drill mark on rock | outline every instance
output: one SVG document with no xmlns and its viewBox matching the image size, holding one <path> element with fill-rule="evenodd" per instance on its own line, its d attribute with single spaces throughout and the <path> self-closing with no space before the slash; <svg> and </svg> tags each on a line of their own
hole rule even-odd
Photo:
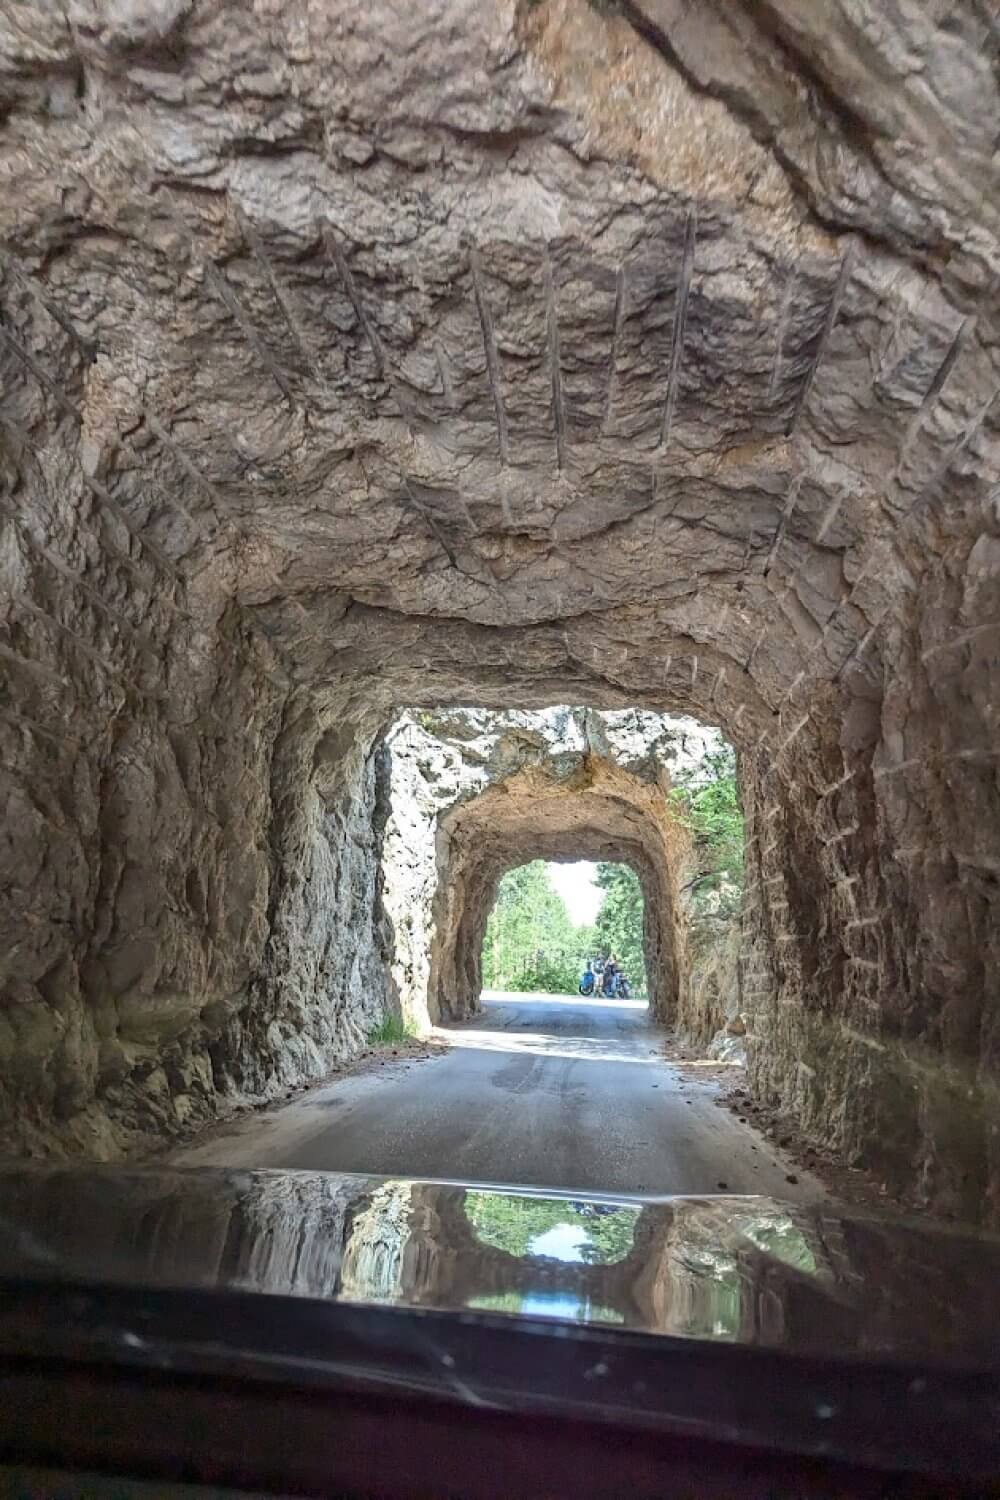
<svg viewBox="0 0 1000 1500">
<path fill-rule="evenodd" d="M 322 227 L 322 240 L 328 256 L 332 260 L 359 325 L 374 357 L 377 380 L 385 379 L 386 361 L 381 340 L 366 311 L 349 264 L 331 225 L 325 223 Z"/>
<path fill-rule="evenodd" d="M 710 706 L 714 706 L 721 686 L 725 678 L 726 670 L 723 665 L 719 671 L 709 697 L 709 702 Z"/>
<path fill-rule="evenodd" d="M 692 659 L 690 686 L 690 691 L 694 689 L 697 680 L 699 661 L 698 656 L 696 653 Z"/>
<path fill-rule="evenodd" d="M 879 618 L 866 632 L 851 650 L 834 675 L 834 681 L 839 682 L 850 665 L 861 657 L 873 640 L 880 625 L 888 612 L 888 609 Z"/>
<path fill-rule="evenodd" d="M 543 265 L 543 278 L 546 308 L 547 336 L 547 348 L 551 389 L 551 402 L 558 470 L 562 472 L 565 466 L 566 423 L 561 372 L 561 359 L 559 325 L 553 271 L 550 255 L 546 247 Z"/>
<path fill-rule="evenodd" d="M 450 412 L 456 411 L 456 402 L 446 354 L 440 341 L 435 338 L 433 346 L 444 400 Z"/>
<path fill-rule="evenodd" d="M 296 405 L 295 398 L 282 371 L 242 305 L 227 278 L 211 259 L 201 251 L 197 238 L 182 212 L 174 201 L 172 193 L 166 189 L 158 196 L 175 227 L 188 244 L 193 265 L 200 267 L 209 286 L 236 323 L 264 366 L 271 375 L 279 389 L 292 406 Z"/>
<path fill-rule="evenodd" d="M 746 573 L 749 569 L 755 548 L 756 544 L 756 537 L 755 528 L 751 525 L 747 537 L 741 562 L 741 572 Z M 736 586 L 738 590 L 742 588 L 742 582 Z"/>
<path fill-rule="evenodd" d="M 218 528 L 222 526 L 218 497 L 212 484 L 150 409 L 141 406 L 141 413 L 144 420 L 161 444 L 173 457 L 178 465 L 207 500 Z M 167 495 L 168 500 L 195 525 L 195 519 L 175 495 Z"/>
<path fill-rule="evenodd" d="M 670 359 L 666 396 L 661 424 L 660 445 L 664 450 L 669 446 L 678 390 L 687 311 L 694 261 L 696 230 L 696 214 L 692 208 L 687 216 L 681 269 L 676 290 Z"/>
<path fill-rule="evenodd" d="M 293 390 L 280 367 L 244 309 L 229 281 L 214 263 L 206 257 L 201 262 L 206 279 L 220 301 L 227 309 L 264 366 L 268 371 L 281 393 L 293 407 L 297 404 Z"/>
<path fill-rule="evenodd" d="M 905 514 L 905 519 L 909 519 L 932 495 L 945 478 L 951 466 L 981 429 L 992 407 L 1000 397 L 999 389 L 983 403 L 972 419 L 952 443 L 941 462 L 931 475 L 920 487 Z"/>
<path fill-rule="evenodd" d="M 912 757 L 888 766 L 882 766 L 873 771 L 873 779 L 880 780 L 902 774 L 911 769 L 922 767 L 924 763 L 920 758 Z"/>
<path fill-rule="evenodd" d="M 122 506 L 98 480 L 84 470 L 81 470 L 84 483 L 94 498 L 129 534 L 163 573 L 175 584 L 184 584 L 181 572 L 162 550 L 128 515 Z M 119 560 L 134 568 L 138 566 L 122 554 L 114 553 Z M 179 611 L 187 618 L 191 617 L 172 601 L 166 601 L 169 607 Z"/>
<path fill-rule="evenodd" d="M 112 517 L 146 553 L 153 564 L 175 585 L 182 584 L 183 580 L 177 568 L 131 519 L 120 504 L 95 477 L 89 474 L 77 456 L 74 460 L 86 488 L 98 505 Z M 15 435 L 26 452 L 30 453 L 36 464 L 41 465 L 40 453 L 29 435 L 18 423 L 7 417 L 3 422 Z M 115 549 L 108 549 L 112 558 L 128 568 L 145 588 L 151 588 L 149 579 L 144 576 L 140 565 L 126 554 Z M 159 601 L 185 618 L 191 618 L 173 601 L 163 594 Z M 102 546 L 107 547 L 107 543 L 98 538 Z"/>
<path fill-rule="evenodd" d="M 82 416 L 79 410 L 63 389 L 34 357 L 7 329 L 0 325 L 0 339 L 30 372 L 41 386 L 50 393 L 62 410 L 71 417 L 76 424 L 82 424 Z"/>
<path fill-rule="evenodd" d="M 973 320 L 966 317 L 959 326 L 917 409 L 908 425 L 900 446 L 896 469 L 897 479 L 905 463 L 910 451 L 923 422 L 924 417 L 936 400 L 949 376 L 964 343 L 967 332 Z"/>
<path fill-rule="evenodd" d="M 747 658 L 744 670 L 748 673 L 752 673 L 752 669 L 757 655 L 766 635 L 768 627 L 766 619 L 761 627 L 756 639 Z"/>
<path fill-rule="evenodd" d="M 770 375 L 767 394 L 768 403 L 773 402 L 776 392 L 783 359 L 784 344 L 790 318 L 791 302 L 795 281 L 794 271 L 790 268 L 786 272 L 780 305 L 776 335 L 776 345 Z"/>
<path fill-rule="evenodd" d="M 787 435 L 793 435 L 796 431 L 808 396 L 836 323 L 852 271 L 856 248 L 853 241 L 848 244 L 843 256 L 836 284 L 827 306 L 823 321 L 807 371 L 796 397 L 793 411 L 786 430 Z"/>
<path fill-rule="evenodd" d="M 37 540 L 14 507 L 0 499 L 0 511 L 15 528 L 27 547 L 44 561 L 52 570 L 87 596 L 93 606 L 102 612 L 123 631 L 136 635 L 136 627 L 124 616 L 107 603 L 101 595 L 83 576 L 67 566 L 47 547 Z"/>
<path fill-rule="evenodd" d="M 120 672 L 97 651 L 86 643 L 81 637 L 79 631 L 67 626 L 55 616 L 24 597 L 18 597 L 14 602 L 16 608 L 53 627 L 70 642 L 75 649 L 97 665 L 111 680 L 125 692 L 133 691 L 139 697 L 151 699 L 159 696 L 139 687 L 121 676 Z"/>
<path fill-rule="evenodd" d="M 789 485 L 785 506 L 777 527 L 764 565 L 763 576 L 767 578 L 797 504 L 804 478 L 804 473 L 800 471 L 794 475 Z"/>
<path fill-rule="evenodd" d="M 954 636 L 947 641 L 924 650 L 921 654 L 921 661 L 925 663 L 937 655 L 949 652 L 960 648 L 977 638 L 980 634 L 993 631 L 1000 632 L 1000 621 L 991 621 L 970 628 Z"/>
<path fill-rule="evenodd" d="M 509 447 L 507 421 L 503 403 L 499 359 L 491 310 L 486 296 L 479 253 L 473 244 L 469 249 L 469 262 L 472 276 L 474 293 L 481 330 L 488 378 L 492 393 L 495 411 L 500 460 L 501 466 L 507 466 L 509 459 Z"/>
<path fill-rule="evenodd" d="M 823 542 L 828 532 L 836 520 L 847 494 L 847 484 L 842 484 L 838 489 L 826 511 L 816 534 L 815 543 L 819 544 Z"/>
<path fill-rule="evenodd" d="M 790 733 L 781 744 L 779 753 L 782 753 L 792 744 L 809 722 L 811 715 L 807 712 L 796 724 Z"/>
<path fill-rule="evenodd" d="M 16 258 L 8 254 L 1 254 L 0 263 L 11 272 L 15 279 L 28 293 L 32 299 L 71 339 L 77 346 L 88 364 L 92 362 L 96 352 L 96 346 L 82 335 L 65 312 L 42 292 L 34 278 L 18 264 Z"/>
<path fill-rule="evenodd" d="M 291 297 L 283 288 L 261 237 L 250 219 L 238 204 L 234 204 L 234 213 L 241 232 L 268 284 L 277 305 L 307 367 L 316 379 L 322 380 L 314 355 L 310 349 Z"/>
<path fill-rule="evenodd" d="M 413 510 L 419 515 L 435 540 L 445 554 L 451 566 L 459 571 L 455 553 L 446 540 L 432 512 L 418 497 L 415 493 L 410 475 L 403 475 L 405 493 Z"/>
<path fill-rule="evenodd" d="M 620 347 L 622 341 L 627 303 L 627 283 L 625 267 L 619 266 L 616 276 L 616 293 L 613 320 L 613 326 L 604 414 L 600 431 L 605 432 L 610 427 L 617 386 L 617 369 Z"/>
<path fill-rule="evenodd" d="M 804 669 L 799 671 L 779 700 L 779 708 L 783 708 L 786 703 L 793 695 L 805 676 Z"/>
</svg>

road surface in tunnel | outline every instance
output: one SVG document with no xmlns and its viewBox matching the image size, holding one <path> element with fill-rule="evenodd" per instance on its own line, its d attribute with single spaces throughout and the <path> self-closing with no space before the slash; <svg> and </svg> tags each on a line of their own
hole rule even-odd
<svg viewBox="0 0 1000 1500">
<path fill-rule="evenodd" d="M 827 1196 L 821 1183 L 714 1102 L 719 1084 L 684 1074 L 663 1058 L 664 1030 L 650 1023 L 645 1005 L 543 996 L 486 994 L 483 1012 L 468 1022 L 437 1029 L 451 1049 L 430 1060 L 409 1057 L 319 1086 L 291 1102 L 220 1127 L 171 1158 L 180 1164 L 307 1168 L 618 1193 L 756 1193 L 810 1203 Z"/>
</svg>

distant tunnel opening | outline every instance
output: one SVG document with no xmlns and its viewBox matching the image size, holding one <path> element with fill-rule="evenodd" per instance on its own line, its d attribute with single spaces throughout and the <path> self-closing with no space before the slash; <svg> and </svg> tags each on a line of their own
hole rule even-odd
<svg viewBox="0 0 1000 1500">
<path fill-rule="evenodd" d="M 645 902 L 640 877 L 629 865 L 616 861 L 580 861 L 569 855 L 562 862 L 537 860 L 508 870 L 498 881 L 493 905 L 487 917 L 482 948 L 482 974 L 484 991 L 543 993 L 613 1000 L 648 999 L 645 946 L 655 935 L 646 930 Z"/>
</svg>

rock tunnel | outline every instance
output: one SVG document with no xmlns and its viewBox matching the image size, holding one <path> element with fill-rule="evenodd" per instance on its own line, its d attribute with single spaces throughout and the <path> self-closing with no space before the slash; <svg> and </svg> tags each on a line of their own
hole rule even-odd
<svg viewBox="0 0 1000 1500">
<path fill-rule="evenodd" d="M 400 1003 L 407 1012 L 432 1021 L 465 1017 L 480 1007 L 483 934 L 501 874 L 532 859 L 613 861 L 629 864 L 638 875 L 644 898 L 644 946 L 652 1012 L 664 1021 L 684 1024 L 687 974 L 685 921 L 680 898 L 680 881 L 690 836 L 669 802 L 671 764 L 683 761 L 688 738 L 698 738 L 696 726 L 646 713 L 615 714 L 559 708 L 537 714 L 462 712 L 404 717 L 389 735 L 393 765 L 389 775 L 390 837 L 383 854 L 382 899 L 393 929 L 393 949 L 401 955 L 407 940 L 396 937 L 406 910 L 424 956 L 425 988 L 412 966 L 401 984 Z M 423 858 L 423 867 L 416 883 L 413 869 Z M 415 898 L 415 883 L 423 890 L 423 902 Z"/>
<path fill-rule="evenodd" d="M 466 1006 L 475 978 L 412 935 L 404 964 L 379 882 L 380 854 L 395 839 L 384 794 L 387 729 L 399 708 L 539 710 L 558 704 L 691 715 L 737 746 L 748 834 L 739 982 L 754 1036 L 752 1087 L 795 1113 L 805 1131 L 941 1210 L 995 1219 L 1000 1199 L 999 798 L 1000 551 L 996 23 L 979 0 L 879 13 L 838 0 L 818 4 L 443 0 L 412 6 L 77 0 L 62 9 L 32 2 L 0 20 L 3 298 L 0 326 L 0 725 L 4 783 L 0 1109 L 9 1150 L 113 1155 L 213 1116 L 227 1099 L 265 1099 L 355 1049 L 411 964 L 436 1006 Z M 450 894 L 446 921 L 473 930 L 506 853 L 501 839 Z M 631 848 L 610 800 L 573 837 Z M 455 855 L 476 834 L 471 808 L 454 814 Z"/>
</svg>

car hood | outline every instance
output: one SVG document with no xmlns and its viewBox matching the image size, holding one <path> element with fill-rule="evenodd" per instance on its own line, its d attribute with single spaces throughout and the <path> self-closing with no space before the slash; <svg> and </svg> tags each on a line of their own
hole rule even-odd
<svg viewBox="0 0 1000 1500">
<path fill-rule="evenodd" d="M 821 1356 L 929 1361 L 961 1368 L 995 1368 L 1000 1347 L 1000 1238 L 971 1236 L 941 1226 L 797 1206 L 763 1197 L 720 1196 L 624 1199 L 306 1171 L 149 1168 L 20 1167 L 0 1170 L 0 1276 L 8 1279 L 184 1289 L 226 1289 L 365 1306 L 408 1308 L 615 1328 L 713 1344 L 748 1345 Z"/>
</svg>

